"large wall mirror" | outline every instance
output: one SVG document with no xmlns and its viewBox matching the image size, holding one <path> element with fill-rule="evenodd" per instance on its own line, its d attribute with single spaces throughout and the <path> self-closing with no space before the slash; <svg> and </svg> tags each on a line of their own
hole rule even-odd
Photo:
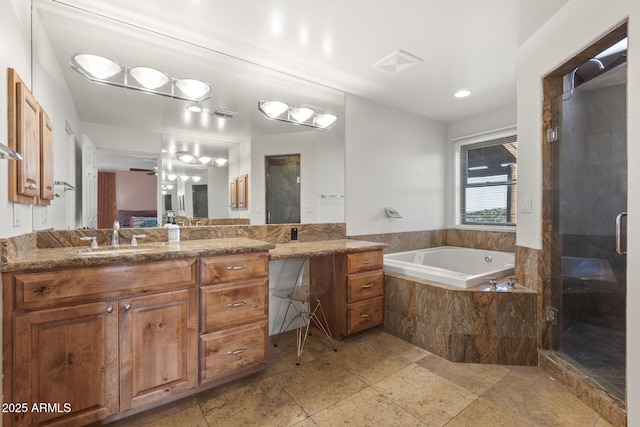
<svg viewBox="0 0 640 427">
<path fill-rule="evenodd" d="M 266 224 L 272 216 L 267 212 L 265 159 L 272 156 L 300 155 L 300 174 L 294 181 L 299 187 L 300 222 L 344 222 L 344 92 L 297 78 L 191 43 L 154 32 L 77 7 L 51 0 L 34 0 L 34 82 L 53 82 L 67 87 L 76 113 L 80 134 L 73 136 L 76 143 L 76 169 L 82 168 L 81 141 L 89 140 L 94 146 L 98 170 L 116 172 L 137 184 L 155 177 L 154 189 L 138 191 L 155 192 L 156 206 L 124 206 L 121 210 L 156 211 L 159 222 L 168 214 L 211 219 L 242 219 L 253 224 Z M 210 97 L 197 102 L 92 82 L 71 67 L 71 58 L 78 53 L 96 54 L 111 59 L 123 67 L 152 67 L 175 79 L 198 79 L 211 85 Z M 257 109 L 260 100 L 280 100 L 292 106 L 309 106 L 318 111 L 334 114 L 339 118 L 331 128 L 321 129 L 268 119 Z M 243 186 L 244 206 L 233 205 L 232 191 L 237 191 L 237 181 Z M 79 190 L 76 197 L 77 204 L 87 203 Z M 63 209 L 65 204 L 59 202 L 55 209 Z M 136 196 L 128 195 L 129 199 L 142 200 Z M 44 90 L 35 84 L 34 91 Z M 82 227 L 79 219 L 74 226 Z M 134 186 L 125 184 L 127 191 Z"/>
</svg>

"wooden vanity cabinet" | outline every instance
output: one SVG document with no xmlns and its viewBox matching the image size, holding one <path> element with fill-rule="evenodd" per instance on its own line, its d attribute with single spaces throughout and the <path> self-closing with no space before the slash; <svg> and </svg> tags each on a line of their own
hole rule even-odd
<svg viewBox="0 0 640 427">
<path fill-rule="evenodd" d="M 5 362 L 13 361 L 12 375 L 15 380 L 12 389 L 7 390 L 5 385 L 4 403 L 27 404 L 26 410 L 5 414 L 4 425 L 25 426 L 37 426 L 58 420 L 69 426 L 82 426 L 118 413 L 118 406 L 117 313 L 112 302 L 98 302 L 69 307 L 64 307 L 17 314 L 14 323 L 13 357 Z M 32 405 L 39 402 L 57 404 L 60 411 L 36 412 L 32 410 Z"/>
<path fill-rule="evenodd" d="M 167 261 L 3 274 L 3 291 L 5 343 L 4 361 L 5 367 L 4 402 L 23 402 L 29 404 L 29 411 L 4 415 L 4 426 L 36 426 L 59 422 L 66 426 L 81 426 L 104 419 L 115 414 L 172 396 L 197 386 L 198 314 L 196 258 Z M 36 412 L 31 410 L 32 403 L 59 404 L 60 411 Z M 71 412 L 65 412 L 65 403 L 70 405 Z"/>
<path fill-rule="evenodd" d="M 383 250 L 361 252 L 335 255 L 335 282 L 330 293 L 321 299 L 322 305 L 327 317 L 332 334 L 339 339 L 383 323 L 384 297 Z"/>
<path fill-rule="evenodd" d="M 200 383 L 221 383 L 245 373 L 263 368 L 268 361 L 268 252 L 255 253 L 201 258 L 200 273 L 201 277 L 200 300 L 201 325 L 200 346 Z"/>
</svg>

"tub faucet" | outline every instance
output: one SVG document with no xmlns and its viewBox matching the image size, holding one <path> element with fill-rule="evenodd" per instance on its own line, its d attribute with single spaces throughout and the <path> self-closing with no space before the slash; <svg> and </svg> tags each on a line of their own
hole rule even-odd
<svg viewBox="0 0 640 427">
<path fill-rule="evenodd" d="M 118 220 L 115 220 L 113 224 L 112 231 L 111 246 L 119 246 L 119 234 L 120 224 Z"/>
<path fill-rule="evenodd" d="M 494 276 L 490 277 L 486 277 L 486 278 L 488 281 L 489 285 L 489 289 L 493 291 L 497 290 L 497 282 L 496 277 L 492 277 Z"/>
</svg>

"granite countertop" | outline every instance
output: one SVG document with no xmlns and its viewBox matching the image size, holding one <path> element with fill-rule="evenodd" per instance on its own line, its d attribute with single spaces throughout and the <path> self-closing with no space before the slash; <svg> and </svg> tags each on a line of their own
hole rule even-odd
<svg viewBox="0 0 640 427">
<path fill-rule="evenodd" d="M 206 239 L 182 241 L 178 243 L 169 243 L 165 242 L 142 244 L 137 246 L 123 245 L 116 247 L 103 246 L 96 249 L 91 249 L 87 247 L 75 247 L 44 249 L 36 249 L 24 255 L 0 264 L 0 271 L 22 271 L 38 269 L 100 265 L 140 261 L 153 261 L 220 254 L 228 254 L 261 251 L 266 251 L 275 247 L 275 244 L 247 238 L 223 238 L 221 239 Z"/>
<path fill-rule="evenodd" d="M 103 246 L 96 249 L 85 247 L 75 247 L 35 249 L 22 256 L 0 263 L 0 271 L 4 272 L 69 267 L 103 265 L 141 261 L 160 261 L 170 259 L 211 255 L 263 251 L 269 251 L 270 260 L 280 260 L 310 256 L 327 255 L 338 253 L 349 253 L 383 249 L 385 244 L 345 239 L 277 244 L 246 238 L 221 238 L 215 239 L 186 240 L 175 244 L 166 242 L 142 244 L 137 246 L 123 245 L 117 247 Z"/>
<path fill-rule="evenodd" d="M 270 260 L 280 260 L 310 256 L 330 255 L 336 253 L 352 253 L 384 249 L 386 244 L 345 239 L 332 240 L 305 242 L 296 242 L 281 244 L 276 244 L 274 248 L 269 250 Z"/>
</svg>

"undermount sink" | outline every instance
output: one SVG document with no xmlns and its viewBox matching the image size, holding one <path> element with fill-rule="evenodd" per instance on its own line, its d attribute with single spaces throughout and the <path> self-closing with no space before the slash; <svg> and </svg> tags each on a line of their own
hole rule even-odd
<svg viewBox="0 0 640 427">
<path fill-rule="evenodd" d="M 140 248 L 128 247 L 130 248 L 106 249 L 84 249 L 77 251 L 81 255 L 89 256 L 96 255 L 116 255 L 134 253 L 138 253 L 143 252 L 149 250 L 148 248 Z"/>
</svg>

